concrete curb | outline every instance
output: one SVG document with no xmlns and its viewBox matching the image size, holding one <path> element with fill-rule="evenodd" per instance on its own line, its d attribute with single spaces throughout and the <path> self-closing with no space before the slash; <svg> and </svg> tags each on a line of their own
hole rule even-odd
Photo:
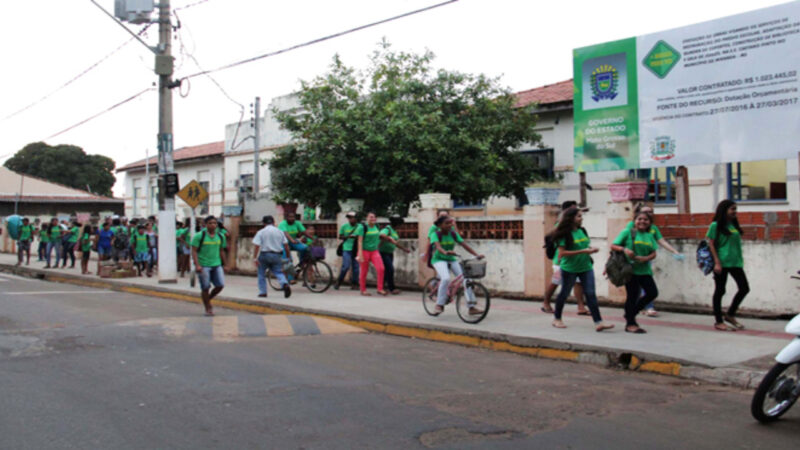
<svg viewBox="0 0 800 450">
<path fill-rule="evenodd" d="M 389 320 L 274 303 L 219 296 L 214 301 L 218 307 L 263 314 L 303 314 L 312 316 L 330 318 L 377 333 L 436 341 L 514 353 L 536 357 L 592 364 L 603 367 L 673 376 L 692 380 L 733 386 L 748 389 L 755 388 L 766 372 L 757 370 L 730 367 L 714 368 L 676 359 L 666 359 L 662 356 L 639 352 L 635 353 L 597 346 L 578 345 L 538 338 L 530 338 L 477 330 L 472 331 L 448 327 Z M 108 281 L 104 279 L 87 279 L 80 276 L 5 264 L 0 264 L 0 272 L 47 281 L 70 284 L 195 303 L 200 303 L 199 296 L 164 287 L 146 287 L 122 281 Z"/>
</svg>

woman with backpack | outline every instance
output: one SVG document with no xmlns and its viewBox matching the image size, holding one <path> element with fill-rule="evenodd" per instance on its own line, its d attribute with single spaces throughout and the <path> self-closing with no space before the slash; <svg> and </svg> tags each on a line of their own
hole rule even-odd
<svg viewBox="0 0 800 450">
<path fill-rule="evenodd" d="M 749 293 L 749 285 L 743 268 L 742 237 L 742 231 L 737 218 L 737 204 L 730 200 L 723 200 L 718 204 L 713 221 L 710 226 L 706 235 L 714 263 L 713 267 L 715 287 L 712 302 L 716 322 L 714 326 L 719 331 L 732 331 L 744 329 L 744 326 L 735 319 L 736 313 L 745 296 Z M 738 291 L 733 298 L 727 313 L 723 315 L 721 304 L 729 273 L 737 284 Z M 724 322 L 731 324 L 734 328 L 729 327 Z"/>
<path fill-rule="evenodd" d="M 599 249 L 590 247 L 590 237 L 581 229 L 583 217 L 582 213 L 576 206 L 564 211 L 558 226 L 550 233 L 549 237 L 556 242 L 562 275 L 562 288 L 556 300 L 556 306 L 552 325 L 556 328 L 567 328 L 562 319 L 562 313 L 565 302 L 577 279 L 580 279 L 583 287 L 586 303 L 591 313 L 597 333 L 612 328 L 614 324 L 605 324 L 602 320 L 595 291 L 595 282 L 591 255 L 597 253 Z"/>
<path fill-rule="evenodd" d="M 655 235 L 651 233 L 652 221 L 651 217 L 648 213 L 641 211 L 634 216 L 634 228 L 624 228 L 612 243 L 611 250 L 624 253 L 632 264 L 633 274 L 625 286 L 627 296 L 625 306 L 626 332 L 640 334 L 647 333 L 636 323 L 636 315 L 658 296 L 658 292 L 650 263 L 656 256 L 656 251 L 658 244 Z M 643 290 L 645 295 L 640 295 Z"/>
<path fill-rule="evenodd" d="M 372 295 L 366 289 L 366 280 L 369 268 L 370 261 L 377 271 L 377 293 L 384 296 L 388 294 L 384 289 L 384 273 L 385 269 L 379 252 L 380 236 L 380 230 L 376 223 L 377 218 L 375 213 L 369 212 L 367 215 L 367 224 L 359 230 L 358 239 L 358 261 L 360 265 L 360 274 L 359 278 L 361 295 L 366 296 Z"/>
</svg>

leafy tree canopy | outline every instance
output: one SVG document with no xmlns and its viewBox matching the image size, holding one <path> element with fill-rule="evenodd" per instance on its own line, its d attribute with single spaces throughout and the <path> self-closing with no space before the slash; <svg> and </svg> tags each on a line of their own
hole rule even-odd
<svg viewBox="0 0 800 450">
<path fill-rule="evenodd" d="M 86 190 L 88 186 L 91 191 L 100 195 L 112 196 L 112 188 L 116 180 L 113 172 L 115 168 L 115 162 L 107 156 L 86 154 L 82 148 L 72 145 L 63 145 L 51 146 L 42 142 L 35 142 L 27 145 L 4 163 L 5 167 L 16 172 L 33 176 L 78 189 Z"/>
<path fill-rule="evenodd" d="M 364 73 L 347 66 L 336 55 L 327 74 L 301 84 L 299 111 L 275 111 L 278 122 L 293 134 L 294 144 L 279 150 L 271 162 L 273 189 L 279 196 L 337 211 L 339 199 L 363 198 L 365 207 L 380 212 L 394 211 L 404 213 L 422 192 L 446 192 L 463 201 L 477 202 L 494 195 L 507 196 L 519 194 L 536 176 L 532 161 L 515 151 L 524 143 L 535 144 L 541 139 L 534 131 L 536 118 L 531 107 L 514 108 L 516 99 L 507 88 L 500 87 L 498 79 L 432 68 L 433 53 L 417 54 L 393 51 L 385 40 L 372 55 L 370 67 Z"/>
</svg>

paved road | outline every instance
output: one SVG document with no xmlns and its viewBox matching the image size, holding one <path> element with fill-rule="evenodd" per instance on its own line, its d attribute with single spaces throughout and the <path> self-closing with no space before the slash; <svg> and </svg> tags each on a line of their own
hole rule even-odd
<svg viewBox="0 0 800 450">
<path fill-rule="evenodd" d="M 198 305 L 0 275 L 0 449 L 81 448 L 344 448 L 710 448 L 796 448 L 800 433 L 800 408 L 790 412 L 785 421 L 770 427 L 757 426 L 748 416 L 749 392 L 651 375 L 618 372 L 601 368 L 396 337 L 360 333 L 305 318 L 263 317 L 220 310 L 217 320 L 200 317 Z"/>
</svg>

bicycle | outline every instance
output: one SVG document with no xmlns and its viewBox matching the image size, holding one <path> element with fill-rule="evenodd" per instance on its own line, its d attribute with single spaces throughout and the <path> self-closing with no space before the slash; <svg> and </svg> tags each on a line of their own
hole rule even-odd
<svg viewBox="0 0 800 450">
<path fill-rule="evenodd" d="M 448 298 L 446 304 L 451 304 L 455 299 L 457 313 L 460 319 L 466 323 L 475 324 L 479 323 L 488 315 L 491 299 L 488 289 L 476 280 L 485 277 L 486 261 L 473 258 L 462 261 L 462 274 L 453 278 L 448 287 Z M 436 276 L 427 281 L 423 289 L 422 298 L 424 310 L 431 316 L 438 316 L 435 310 L 440 279 Z M 469 314 L 470 305 L 465 299 L 465 284 L 467 289 L 471 289 L 475 299 L 474 307 L 481 311 L 480 314 Z"/>
<path fill-rule="evenodd" d="M 288 277 L 287 269 L 291 268 L 292 275 L 302 274 L 303 284 L 306 287 L 313 293 L 322 293 L 329 289 L 334 282 L 332 269 L 324 260 L 324 248 L 320 247 L 312 247 L 311 251 L 304 260 L 295 265 L 284 266 L 284 274 Z M 276 276 L 267 268 L 266 276 L 270 287 L 275 290 L 282 289 Z M 319 248 L 323 251 L 314 251 Z"/>
</svg>

